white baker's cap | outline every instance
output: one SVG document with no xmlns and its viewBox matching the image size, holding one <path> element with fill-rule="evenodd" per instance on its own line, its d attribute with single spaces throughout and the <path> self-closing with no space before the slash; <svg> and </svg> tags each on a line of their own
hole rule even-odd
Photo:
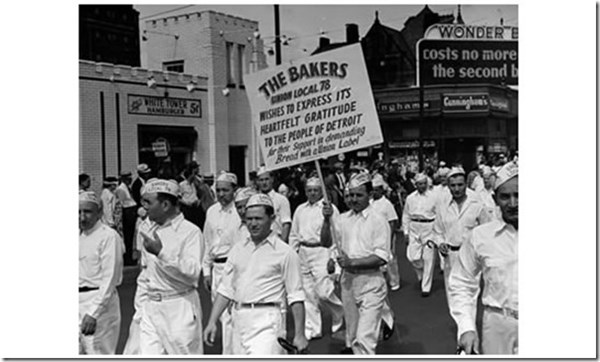
<svg viewBox="0 0 600 362">
<path fill-rule="evenodd" d="M 493 172 L 490 166 L 484 165 L 482 168 L 482 175 L 485 176 L 490 176 L 494 173 Z"/>
<path fill-rule="evenodd" d="M 373 187 L 377 187 L 379 186 L 383 187 L 385 186 L 385 182 L 383 178 L 380 174 L 376 174 L 372 179 L 372 185 Z"/>
<path fill-rule="evenodd" d="M 457 167 L 452 167 L 447 175 L 448 178 L 459 175 L 466 175 L 466 174 L 463 168 L 459 166 L 455 166 Z"/>
<path fill-rule="evenodd" d="M 267 206 L 274 207 L 272 200 L 268 195 L 260 193 L 259 193 L 250 197 L 246 206 L 246 208 L 249 208 L 255 206 Z"/>
<path fill-rule="evenodd" d="M 246 187 L 238 190 L 235 194 L 235 202 L 237 202 L 249 199 L 252 195 L 258 194 L 256 190 L 250 187 Z"/>
<path fill-rule="evenodd" d="M 351 189 L 357 188 L 362 185 L 371 182 L 371 178 L 368 172 L 361 172 L 359 173 L 354 175 L 350 180 L 348 184 L 348 188 Z"/>
<path fill-rule="evenodd" d="M 180 193 L 179 190 L 179 186 L 177 182 L 173 180 L 157 179 L 152 179 L 146 183 L 144 188 L 143 193 L 163 193 L 172 195 L 178 197 Z"/>
<path fill-rule="evenodd" d="M 414 180 L 416 182 L 420 182 L 427 181 L 428 178 L 426 174 L 424 173 L 419 173 L 415 175 Z"/>
<path fill-rule="evenodd" d="M 96 204 L 97 206 L 101 206 L 101 202 L 93 191 L 83 191 L 79 193 L 79 202 L 87 202 Z"/>
<path fill-rule="evenodd" d="M 224 171 L 221 171 L 221 172 L 217 177 L 216 181 L 218 182 L 220 181 L 224 182 L 228 182 L 232 184 L 233 185 L 237 185 L 237 176 L 233 173 L 228 172 Z"/>
<path fill-rule="evenodd" d="M 518 165 L 513 162 L 508 162 L 497 172 L 496 177 L 496 181 L 494 186 L 494 190 L 498 189 L 501 185 L 505 183 L 512 178 L 518 175 Z"/>
<path fill-rule="evenodd" d="M 310 177 L 306 182 L 306 187 L 320 187 L 323 185 L 318 177 Z"/>
<path fill-rule="evenodd" d="M 258 170 L 257 171 L 257 177 L 261 177 L 260 176 L 265 174 L 270 173 L 266 168 L 265 166 L 260 166 Z"/>
<path fill-rule="evenodd" d="M 446 167 L 440 167 L 438 170 L 438 175 L 442 177 L 443 176 L 448 176 L 450 169 Z"/>
</svg>

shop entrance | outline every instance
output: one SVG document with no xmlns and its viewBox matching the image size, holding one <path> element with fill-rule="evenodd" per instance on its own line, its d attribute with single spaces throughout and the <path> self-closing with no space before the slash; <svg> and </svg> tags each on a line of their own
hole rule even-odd
<svg viewBox="0 0 600 362">
<path fill-rule="evenodd" d="M 196 130 L 192 127 L 138 125 L 139 162 L 148 164 L 152 171 L 153 176 L 163 178 L 172 179 L 176 179 L 188 163 L 192 161 L 193 157 L 193 153 L 196 148 L 197 136 Z"/>
<path fill-rule="evenodd" d="M 451 165 L 455 163 L 461 163 L 467 172 L 477 166 L 477 158 L 476 156 L 478 147 L 485 144 L 485 140 L 482 138 L 453 138 L 445 140 L 445 151 L 440 155 L 440 159 Z"/>
<path fill-rule="evenodd" d="M 246 146 L 229 146 L 229 158 L 230 172 L 236 174 L 238 181 L 238 186 L 245 186 L 245 178 L 246 172 L 245 168 L 246 156 Z"/>
</svg>

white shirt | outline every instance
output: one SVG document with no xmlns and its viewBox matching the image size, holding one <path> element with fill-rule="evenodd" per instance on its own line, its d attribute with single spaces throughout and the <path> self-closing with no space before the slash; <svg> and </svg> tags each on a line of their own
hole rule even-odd
<svg viewBox="0 0 600 362">
<path fill-rule="evenodd" d="M 79 237 L 79 287 L 86 287 L 99 288 L 96 297 L 94 298 L 91 316 L 97 319 L 99 315 L 103 313 L 109 300 L 111 295 L 122 281 L 123 261 L 124 245 L 120 237 L 116 231 L 99 221 L 90 230 L 80 232 Z"/>
<path fill-rule="evenodd" d="M 378 199 L 370 199 L 370 203 L 376 211 L 380 213 L 389 223 L 395 220 L 399 220 L 398 216 L 396 212 L 392 203 L 384 195 Z"/>
<path fill-rule="evenodd" d="M 186 180 L 183 181 L 179 183 L 179 184 L 181 192 L 181 202 L 184 204 L 189 206 L 198 201 L 197 192 L 195 187 Z"/>
<path fill-rule="evenodd" d="M 482 202 L 486 211 L 491 219 L 501 219 L 501 213 L 498 206 L 496 204 L 494 198 L 494 191 L 490 189 L 490 191 L 484 188 L 478 192 L 479 198 Z"/>
<path fill-rule="evenodd" d="M 302 287 L 299 257 L 295 251 L 272 232 L 267 238 L 257 245 L 251 240 L 249 233 L 246 240 L 234 244 L 225 263 L 222 281 L 218 288 L 217 292 L 230 299 L 240 303 L 282 303 L 286 294 L 288 304 L 305 300 L 305 294 Z"/>
<path fill-rule="evenodd" d="M 154 292 L 182 292 L 198 286 L 198 280 L 200 276 L 204 242 L 202 233 L 197 226 L 184 219 L 183 214 L 179 213 L 176 217 L 162 225 L 158 225 L 154 222 L 140 224 L 140 231 L 144 231 L 152 238 L 155 230 L 164 246 L 157 256 L 148 252 L 143 246 L 142 248 L 143 267 L 138 280 L 138 284 L 143 284 L 147 290 Z"/>
<path fill-rule="evenodd" d="M 453 268 L 449 278 L 448 287 L 450 311 L 457 324 L 459 338 L 465 331 L 475 331 L 475 318 L 481 273 L 483 273 L 484 287 L 482 297 L 483 305 L 501 308 L 507 308 L 518 311 L 518 230 L 501 220 L 496 220 L 475 228 L 472 235 L 459 251 L 457 267 Z"/>
<path fill-rule="evenodd" d="M 215 258 L 227 257 L 232 245 L 232 240 L 226 238 L 222 238 L 228 229 L 236 229 L 241 225 L 241 220 L 238 214 L 233 201 L 224 207 L 221 203 L 217 203 L 210 206 L 207 212 L 204 228 L 205 251 L 203 261 L 203 272 L 205 276 L 210 275 L 212 265 Z"/>
<path fill-rule="evenodd" d="M 416 190 L 407 196 L 403 210 L 402 219 L 402 227 L 407 234 L 411 233 L 416 236 L 417 230 L 413 227 L 415 223 L 411 222 L 411 218 L 415 218 L 433 220 L 436 218 L 436 196 L 432 190 L 427 190 L 422 194 Z"/>
<path fill-rule="evenodd" d="M 291 227 L 289 239 L 289 244 L 294 250 L 298 250 L 299 243 L 302 242 L 313 244 L 319 244 L 321 231 L 324 220 L 324 217 L 322 213 L 323 205 L 323 199 L 320 200 L 311 205 L 308 201 L 299 205 L 295 211 Z M 334 216 L 332 217 L 339 217 L 339 212 L 336 206 L 332 204 Z"/>
<path fill-rule="evenodd" d="M 461 210 L 453 198 L 444 200 L 441 204 L 438 205 L 436 219 L 434 223 L 434 241 L 438 246 L 442 243 L 446 243 L 455 246 L 461 246 L 475 226 L 486 223 L 490 220 L 485 211 L 482 204 L 478 199 L 467 193 L 466 199 L 463 203 Z"/>
<path fill-rule="evenodd" d="M 120 184 L 115 191 L 115 195 L 118 197 L 121 204 L 123 208 L 127 208 L 135 206 L 137 206 L 137 204 L 133 198 L 132 197 L 129 188 L 126 184 L 122 183 L 120 183 Z"/>
<path fill-rule="evenodd" d="M 271 198 L 274 205 L 274 209 L 276 217 L 274 222 L 272 224 L 272 229 L 277 235 L 281 236 L 283 224 L 287 223 L 291 223 L 291 210 L 290 205 L 288 199 L 284 196 L 273 190 L 271 190 L 268 194 Z"/>
<path fill-rule="evenodd" d="M 370 205 L 359 213 L 355 213 L 352 209 L 342 214 L 337 218 L 332 217 L 334 222 L 335 232 L 340 241 L 338 244 L 349 258 L 361 258 L 375 255 L 387 262 L 391 259 L 390 243 L 391 233 L 389 223 Z"/>
<path fill-rule="evenodd" d="M 117 198 L 113 192 L 106 188 L 104 188 L 101 194 L 101 198 L 103 207 L 103 211 L 102 222 L 111 227 L 115 226 L 114 214 L 117 203 Z"/>
</svg>

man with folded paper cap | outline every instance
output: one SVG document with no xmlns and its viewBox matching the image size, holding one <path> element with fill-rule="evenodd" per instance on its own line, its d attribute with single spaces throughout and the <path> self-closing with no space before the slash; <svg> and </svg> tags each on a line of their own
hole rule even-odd
<svg viewBox="0 0 600 362">
<path fill-rule="evenodd" d="M 251 355 L 260 354 L 283 354 L 284 352 L 276 339 L 286 337 L 285 322 L 282 317 L 281 305 L 285 296 L 291 308 L 294 319 L 295 334 L 293 344 L 300 350 L 306 349 L 308 343 L 304 334 L 304 324 L 305 313 L 304 306 L 305 294 L 302 287 L 299 257 L 294 250 L 271 231 L 271 224 L 275 219 L 274 204 L 267 194 L 255 194 L 248 199 L 246 207 L 246 223 L 250 236 L 234 244 L 229 254 L 225 265 L 223 277 L 217 291 L 217 296 L 204 332 L 204 341 L 209 345 L 213 345 L 216 332 L 216 322 L 228 305 L 232 302 L 233 337 L 232 335 L 233 354 Z"/>
<path fill-rule="evenodd" d="M 115 230 L 102 223 L 102 204 L 93 191 L 84 191 L 79 194 L 79 303 L 80 351 L 85 354 L 115 354 L 119 335 L 121 318 L 119 297 L 116 288 L 122 282 L 123 256 L 124 248 L 121 238 Z"/>
<path fill-rule="evenodd" d="M 223 271 L 227 257 L 232 245 L 232 240 L 222 237 L 229 229 L 239 229 L 241 221 L 234 204 L 234 195 L 237 185 L 237 176 L 232 173 L 222 171 L 218 176 L 216 181 L 217 203 L 210 206 L 207 212 L 206 221 L 204 225 L 204 239 L 206 243 L 205 251 L 203 261 L 203 273 L 204 285 L 211 294 L 213 303 L 216 297 L 216 292 L 221 280 Z M 221 317 L 223 345 L 222 354 L 232 354 L 231 337 L 232 330 L 230 313 L 225 312 Z"/>
<path fill-rule="evenodd" d="M 284 242 L 288 242 L 291 224 L 291 211 L 290 204 L 287 198 L 274 190 L 273 185 L 274 179 L 270 172 L 262 165 L 257 172 L 257 183 L 259 192 L 269 195 L 273 201 L 275 212 L 275 219 L 272 225 L 273 230 Z"/>
<path fill-rule="evenodd" d="M 458 261 L 449 278 L 449 302 L 451 313 L 458 326 L 458 345 L 468 353 L 479 353 L 479 340 L 475 323 L 476 319 L 477 297 L 480 291 L 480 280 L 483 279 L 482 303 L 483 307 L 481 350 L 482 354 L 516 354 L 518 350 L 518 166 L 513 162 L 509 162 L 498 171 L 495 187 L 495 200 L 501 211 L 501 218 L 475 228 L 471 236 L 465 241 L 458 254 Z"/>
<path fill-rule="evenodd" d="M 137 166 L 137 170 L 138 176 L 133 182 L 131 188 L 131 194 L 133 198 L 136 202 L 139 208 L 141 205 L 141 190 L 147 181 L 151 176 L 151 169 L 146 163 L 142 163 Z"/>
<path fill-rule="evenodd" d="M 490 220 L 480 200 L 472 194 L 466 193 L 466 175 L 463 167 L 453 167 L 448 174 L 448 184 L 452 197 L 444 199 L 439 201 L 438 207 L 432 233 L 428 243 L 434 243 L 439 249 L 440 254 L 444 259 L 444 263 L 443 268 L 446 292 L 448 294 L 448 279 L 451 273 L 452 268 L 457 264 L 458 252 L 464 242 L 470 235 L 474 227 L 486 223 Z"/>
<path fill-rule="evenodd" d="M 349 182 L 349 206 L 351 210 L 337 217 L 333 213 L 333 209 L 330 204 L 324 204 L 323 213 L 325 217 L 321 242 L 326 245 L 331 243 L 332 237 L 331 228 L 327 226 L 331 221 L 339 250 L 338 263 L 343 270 L 340 281 L 346 326 L 346 347 L 341 353 L 368 354 L 375 354 L 382 318 L 382 312 L 387 294 L 387 284 L 380 268 L 391 260 L 390 249 L 390 228 L 388 222 L 369 204 L 369 197 L 372 190 L 370 174 L 362 172 L 352 177 Z"/>
<path fill-rule="evenodd" d="M 178 200 L 180 193 L 179 186 L 175 180 L 151 179 L 143 186 L 142 201 L 150 223 L 141 223 L 139 233 L 143 239 L 142 256 L 142 269 L 137 281 L 138 287 L 145 291 L 143 299 L 140 303 L 140 332 L 139 341 L 140 353 L 144 355 L 175 354 L 203 354 L 203 345 L 201 340 L 202 328 L 202 312 L 197 288 L 200 275 L 204 243 L 203 236 L 199 228 L 184 218 L 178 207 Z"/>
<path fill-rule="evenodd" d="M 118 199 L 115 194 L 115 191 L 118 185 L 118 178 L 109 176 L 104 178 L 103 183 L 103 189 L 101 193 L 101 199 L 103 206 L 103 211 L 102 222 L 108 226 L 122 233 L 121 216 L 122 210 Z"/>
<path fill-rule="evenodd" d="M 331 256 L 330 248 L 321 244 L 320 240 L 324 218 L 322 212 L 324 202 L 321 182 L 318 177 L 311 177 L 306 181 L 305 191 L 308 201 L 299 205 L 293 216 L 290 237 L 290 246 L 297 251 L 301 262 L 302 282 L 306 296 L 305 306 L 306 312 L 306 326 L 305 335 L 308 340 L 322 337 L 322 326 L 320 306 L 328 308 L 332 316 L 332 334 L 340 330 L 343 324 L 343 309 L 341 301 L 334 292 L 335 287 L 333 281 L 327 272 L 327 264 Z M 336 218 L 339 213 L 336 207 L 332 205 Z"/>
<path fill-rule="evenodd" d="M 122 171 L 120 175 L 121 182 L 115 191 L 115 194 L 118 198 L 122 208 L 123 237 L 126 248 L 126 252 L 124 258 L 124 265 L 135 265 L 136 263 L 133 259 L 133 242 L 137 217 L 137 205 L 131 194 L 132 173 L 128 171 Z"/>
<path fill-rule="evenodd" d="M 435 266 L 435 251 L 432 244 L 426 245 L 433 231 L 433 226 L 436 216 L 435 210 L 436 202 L 434 192 L 428 188 L 427 177 L 424 173 L 420 173 L 415 176 L 415 182 L 417 190 L 407 196 L 402 216 L 402 227 L 408 241 L 406 252 L 407 259 L 413 266 L 421 285 L 422 296 L 426 298 L 430 294 L 433 278 L 433 273 Z"/>
<path fill-rule="evenodd" d="M 501 214 L 499 209 L 495 202 L 494 197 L 494 192 L 493 188 L 495 180 L 495 176 L 490 166 L 485 165 L 481 168 L 483 183 L 483 188 L 478 192 L 478 196 L 482 202 L 486 211 L 490 217 L 490 219 L 494 219 L 501 218 Z"/>
</svg>

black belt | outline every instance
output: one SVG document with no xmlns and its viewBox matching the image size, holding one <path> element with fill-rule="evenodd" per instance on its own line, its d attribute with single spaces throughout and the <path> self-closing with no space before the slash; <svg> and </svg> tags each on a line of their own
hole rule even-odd
<svg viewBox="0 0 600 362">
<path fill-rule="evenodd" d="M 449 249 L 453 251 L 458 251 L 460 248 L 460 246 L 456 246 L 448 244 Z"/>
<path fill-rule="evenodd" d="M 213 259 L 213 262 L 216 263 L 225 263 L 227 261 L 227 257 L 220 257 L 222 258 L 217 258 Z"/>
<path fill-rule="evenodd" d="M 324 246 L 319 243 L 317 244 L 311 243 L 299 242 L 300 246 L 302 246 L 310 248 L 322 247 Z"/>
<path fill-rule="evenodd" d="M 489 310 L 487 311 L 495 312 L 501 314 L 505 316 L 509 316 L 513 318 L 518 320 L 518 312 L 519 311 L 508 308 L 501 308 L 493 306 L 485 305 L 484 304 L 484 309 Z"/>
<path fill-rule="evenodd" d="M 358 268 L 347 268 L 343 270 L 352 274 L 365 274 L 377 272 L 381 271 L 380 267 L 376 267 L 374 268 L 366 268 L 362 269 Z"/>
<path fill-rule="evenodd" d="M 86 292 L 96 290 L 100 289 L 97 287 L 79 287 L 79 292 Z"/>
<path fill-rule="evenodd" d="M 268 307 L 280 307 L 280 304 L 278 303 L 273 302 L 269 302 L 267 303 L 236 303 L 237 308 L 249 308 Z"/>
<path fill-rule="evenodd" d="M 424 223 L 430 223 L 435 221 L 435 219 L 412 219 L 411 217 L 411 221 L 413 222 Z"/>
</svg>

